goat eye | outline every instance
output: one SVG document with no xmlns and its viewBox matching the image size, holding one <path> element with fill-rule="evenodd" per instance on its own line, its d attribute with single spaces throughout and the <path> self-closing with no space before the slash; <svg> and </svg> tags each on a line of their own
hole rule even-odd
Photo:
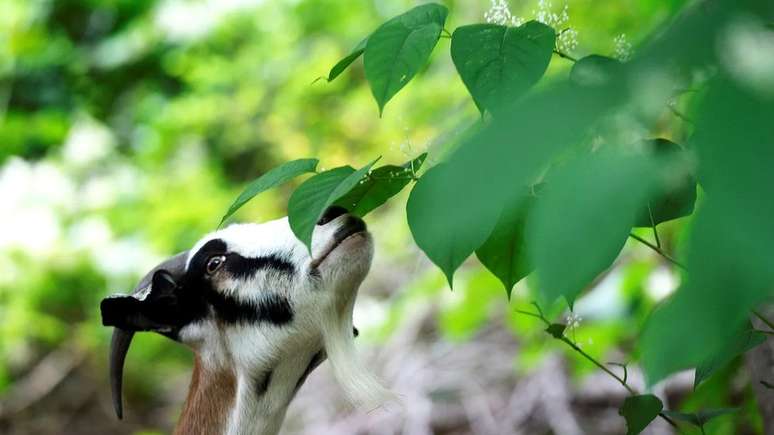
<svg viewBox="0 0 774 435">
<path fill-rule="evenodd" d="M 209 259 L 206 266 L 206 270 L 209 275 L 215 272 L 225 263 L 226 257 L 222 255 L 217 255 L 219 256 L 214 256 Z"/>
</svg>

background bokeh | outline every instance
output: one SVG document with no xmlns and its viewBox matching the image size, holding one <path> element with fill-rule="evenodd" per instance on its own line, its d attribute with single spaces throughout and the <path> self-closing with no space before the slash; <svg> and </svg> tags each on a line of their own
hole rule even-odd
<svg viewBox="0 0 774 435">
<path fill-rule="evenodd" d="M 317 157 L 325 169 L 347 163 L 359 167 L 381 154 L 383 163 L 401 163 L 427 150 L 430 164 L 479 116 L 446 53 L 448 40 L 441 39 L 430 66 L 390 103 L 381 119 L 365 82 L 361 60 L 332 83 L 315 80 L 383 21 L 416 5 L 413 1 L 292 0 L 4 0 L 0 5 L 0 433 L 7 434 L 170 433 L 186 392 L 192 357 L 186 349 L 157 335 L 139 334 L 126 362 L 124 421 L 117 421 L 110 405 L 106 361 L 110 330 L 101 326 L 98 301 L 110 293 L 130 290 L 142 274 L 162 258 L 185 249 L 218 224 L 220 218 L 246 182 L 290 158 Z M 542 332 L 542 323 L 514 311 L 529 308 L 529 280 L 518 285 L 510 302 L 498 281 L 472 259 L 458 272 L 454 291 L 413 243 L 405 219 L 405 193 L 366 218 L 376 240 L 376 258 L 356 308 L 355 323 L 363 333 L 357 343 L 369 364 L 403 399 L 403 406 L 367 413 L 348 407 L 325 364 L 313 374 L 290 408 L 284 434 L 621 434 L 626 430 L 617 410 L 626 393 L 616 383 Z M 634 386 L 643 387 L 633 351 L 637 333 L 652 307 L 677 287 L 680 278 L 661 259 L 640 245 L 628 245 L 615 265 L 576 304 L 571 333 L 582 348 L 602 361 L 632 362 L 628 372 Z M 593 53 L 621 56 L 674 16 L 684 2 L 677 0 L 568 0 L 569 24 L 577 33 L 576 56 Z M 707 425 L 708 434 L 762 433 L 752 392 L 738 360 L 685 400 L 693 381 L 691 374 L 678 374 L 655 388 L 671 408 L 739 406 L 740 412 Z M 291 184 L 259 196 L 236 214 L 236 221 L 264 221 L 284 215 Z M 489 0 L 443 1 L 451 10 L 447 28 L 482 21 L 493 5 Z M 670 252 L 680 252 L 686 221 L 678 220 L 660 226 L 662 241 Z M 511 2 L 512 13 L 530 20 L 541 7 L 561 13 L 565 3 Z M 547 79 L 566 73 L 571 64 L 554 59 Z M 660 421 L 645 433 L 672 433 Z"/>
</svg>

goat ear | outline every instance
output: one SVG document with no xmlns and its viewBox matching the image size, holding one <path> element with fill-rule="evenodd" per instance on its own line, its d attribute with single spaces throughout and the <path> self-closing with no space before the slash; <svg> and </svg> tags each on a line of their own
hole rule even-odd
<svg viewBox="0 0 774 435">
<path fill-rule="evenodd" d="M 163 293 L 169 293 L 174 291 L 178 286 L 173 277 L 168 271 L 162 269 L 158 270 L 153 274 L 151 286 L 151 292 L 156 294 Z"/>
</svg>

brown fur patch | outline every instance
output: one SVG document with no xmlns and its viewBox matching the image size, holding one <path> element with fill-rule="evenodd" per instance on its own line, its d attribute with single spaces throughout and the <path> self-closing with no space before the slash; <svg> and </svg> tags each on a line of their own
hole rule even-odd
<svg viewBox="0 0 774 435">
<path fill-rule="evenodd" d="M 236 396 L 236 376 L 230 369 L 209 370 L 203 367 L 198 356 L 194 360 L 193 373 L 188 395 L 180 418 L 174 432 L 175 435 L 203 434 L 215 434 L 224 433 L 228 422 L 229 414 L 233 407 Z"/>
</svg>

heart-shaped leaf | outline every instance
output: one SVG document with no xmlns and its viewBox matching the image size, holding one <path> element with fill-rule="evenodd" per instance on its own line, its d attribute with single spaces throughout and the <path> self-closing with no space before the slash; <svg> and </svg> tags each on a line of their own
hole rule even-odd
<svg viewBox="0 0 774 435">
<path fill-rule="evenodd" d="M 631 396 L 627 398 L 618 413 L 626 419 L 627 427 L 627 435 L 636 435 L 642 432 L 659 414 L 663 408 L 663 403 L 655 396 L 649 394 L 645 395 Z"/>
<path fill-rule="evenodd" d="M 514 285 L 531 272 L 526 251 L 525 228 L 527 211 L 534 200 L 530 198 L 524 201 L 515 201 L 504 208 L 496 225 L 488 239 L 475 252 L 482 264 L 502 282 L 509 298 Z"/>
<path fill-rule="evenodd" d="M 493 24 L 477 24 L 459 27 L 453 33 L 451 47 L 451 55 L 457 70 L 479 109 L 492 111 L 522 95 L 542 77 L 550 61 L 555 44 L 556 36 L 554 29 L 538 21 L 530 21 L 518 27 L 509 27 Z"/>
<path fill-rule="evenodd" d="M 365 73 L 373 95 L 379 107 L 380 116 L 387 102 L 401 89 L 407 84 L 426 63 L 441 34 L 448 12 L 447 8 L 438 4 L 430 3 L 415 7 L 407 12 L 391 19 L 378 28 L 368 39 L 365 48 L 364 59 Z"/>
<path fill-rule="evenodd" d="M 366 44 L 368 40 L 368 36 L 358 43 L 358 45 L 348 55 L 343 58 L 332 67 L 328 75 L 327 80 L 328 82 L 332 81 L 336 78 L 352 63 L 365 51 Z"/>
<path fill-rule="evenodd" d="M 474 210 L 465 210 L 465 201 L 477 187 L 469 179 L 450 176 L 446 164 L 435 166 L 426 172 L 415 185 L 409 197 L 406 209 L 409 227 L 416 243 L 425 253 L 445 274 L 451 287 L 453 283 L 453 274 L 463 261 L 487 239 L 496 223 L 500 209 L 497 202 L 491 201 L 483 203 Z"/>
<path fill-rule="evenodd" d="M 291 229 L 298 239 L 310 249 L 313 230 L 317 222 L 327 207 L 331 205 L 338 199 L 352 189 L 368 172 L 377 159 L 356 171 L 351 166 L 343 166 L 320 173 L 310 178 L 300 185 L 290 197 L 288 205 L 288 218 Z"/>
<path fill-rule="evenodd" d="M 424 162 L 428 153 L 424 153 L 401 166 L 393 165 L 387 165 L 374 169 L 365 179 L 346 194 L 337 200 L 335 204 L 346 208 L 352 214 L 362 217 L 383 204 L 390 198 L 400 192 L 413 178 Z"/>
<path fill-rule="evenodd" d="M 219 227 L 240 208 L 246 203 L 259 194 L 271 188 L 284 183 L 302 174 L 314 172 L 318 163 L 318 159 L 298 159 L 283 164 L 270 170 L 250 183 L 237 198 L 222 218 Z"/>
<path fill-rule="evenodd" d="M 599 274 L 611 265 L 624 245 L 643 201 L 654 183 L 653 166 L 646 156 L 637 157 L 612 154 L 596 153 L 570 162 L 549 175 L 544 190 L 528 220 L 528 252 L 536 271 L 541 295 L 547 302 L 552 302 L 561 295 L 570 303 Z"/>
</svg>

